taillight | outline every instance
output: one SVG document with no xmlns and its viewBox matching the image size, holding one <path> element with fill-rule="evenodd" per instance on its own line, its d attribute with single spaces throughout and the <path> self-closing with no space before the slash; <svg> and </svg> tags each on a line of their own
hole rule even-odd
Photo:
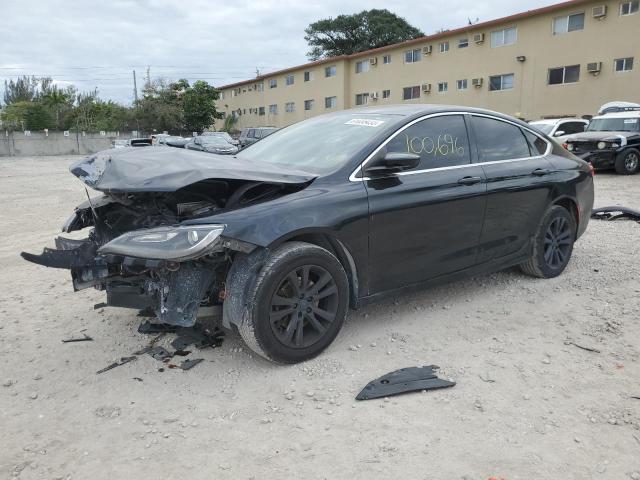
<svg viewBox="0 0 640 480">
<path fill-rule="evenodd" d="M 564 149 L 568 149 L 568 145 L 567 143 L 563 143 L 562 146 Z"/>
<path fill-rule="evenodd" d="M 595 177 L 595 170 L 592 164 L 590 163 L 589 162 L 589 167 L 590 173 L 592 177 Z"/>
</svg>

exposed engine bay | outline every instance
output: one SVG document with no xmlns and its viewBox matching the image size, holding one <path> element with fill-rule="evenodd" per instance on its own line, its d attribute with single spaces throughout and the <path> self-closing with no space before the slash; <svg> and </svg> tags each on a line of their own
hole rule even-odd
<svg viewBox="0 0 640 480">
<path fill-rule="evenodd" d="M 66 233 L 89 229 L 85 239 L 55 238 L 56 249 L 47 248 L 39 255 L 23 252 L 23 259 L 48 267 L 70 269 L 75 291 L 91 287 L 107 292 L 107 305 L 151 311 L 164 323 L 182 326 L 193 326 L 200 308 L 221 303 L 225 295 L 225 281 L 234 256 L 239 252 L 248 253 L 255 249 L 255 245 L 224 237 L 224 225 L 215 224 L 215 215 L 271 200 L 304 188 L 308 182 L 283 182 L 233 178 L 204 178 L 171 191 L 163 191 L 168 184 L 176 185 L 180 178 L 187 182 L 203 171 L 198 164 L 202 155 L 211 163 L 210 154 L 199 154 L 195 158 L 190 151 L 187 159 L 171 158 L 172 163 L 183 161 L 182 169 L 171 175 L 159 175 L 155 179 L 142 175 L 143 188 L 136 188 L 127 172 L 121 165 L 118 174 L 127 176 L 127 188 L 101 188 L 100 182 L 104 179 L 117 155 L 104 157 L 114 151 L 105 151 L 72 166 L 71 171 L 85 183 L 104 192 L 102 196 L 89 199 L 77 207 L 62 229 Z M 130 157 L 124 157 L 138 175 L 145 162 L 134 164 Z M 209 217 L 212 222 L 186 226 L 182 223 Z M 153 171 L 157 174 L 161 167 L 154 156 Z M 254 171 L 247 177 L 260 178 Z M 139 150 L 130 153 L 140 156 Z"/>
</svg>

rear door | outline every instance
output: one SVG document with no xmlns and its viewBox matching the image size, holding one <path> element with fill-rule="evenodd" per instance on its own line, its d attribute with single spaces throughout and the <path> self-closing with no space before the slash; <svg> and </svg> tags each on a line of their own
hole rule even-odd
<svg viewBox="0 0 640 480">
<path fill-rule="evenodd" d="M 383 178 L 364 180 L 368 195 L 370 216 L 369 222 L 370 286 L 371 294 L 408 285 L 469 267 L 475 263 L 485 208 L 485 179 L 482 167 L 472 163 L 474 153 L 470 146 L 464 115 L 437 115 L 417 121 L 394 135 L 374 158 L 379 158 L 388 152 L 407 152 L 421 155 L 420 165 L 416 168 Z"/>
<path fill-rule="evenodd" d="M 530 241 L 551 198 L 553 185 L 553 167 L 546 157 L 547 151 L 550 147 L 547 141 L 532 132 L 506 120 L 484 115 L 471 115 L 472 130 L 477 148 L 478 165 L 482 167 L 487 180 L 487 199 L 485 219 L 479 247 L 478 263 L 483 263 L 491 260 L 526 251 Z"/>
</svg>

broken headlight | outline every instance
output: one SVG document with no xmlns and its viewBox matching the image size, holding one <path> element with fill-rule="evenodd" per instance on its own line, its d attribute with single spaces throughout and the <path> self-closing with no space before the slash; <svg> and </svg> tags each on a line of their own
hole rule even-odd
<svg viewBox="0 0 640 480">
<path fill-rule="evenodd" d="M 98 254 L 109 254 L 154 259 L 179 261 L 192 259 L 203 255 L 211 250 L 224 230 L 224 225 L 217 225 L 201 225 L 168 227 L 159 227 L 128 232 L 107 243 L 98 250 Z"/>
</svg>

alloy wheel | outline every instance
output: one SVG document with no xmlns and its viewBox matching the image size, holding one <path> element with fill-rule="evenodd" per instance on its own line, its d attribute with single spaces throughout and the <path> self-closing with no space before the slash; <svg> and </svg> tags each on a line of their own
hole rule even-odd
<svg viewBox="0 0 640 480">
<path fill-rule="evenodd" d="M 625 157 L 625 161 L 624 159 L 626 171 L 633 172 L 638 168 L 639 160 L 638 155 L 634 152 L 629 152 Z"/>
<path fill-rule="evenodd" d="M 296 348 L 305 348 L 311 346 L 322 338 L 330 325 L 336 319 L 339 302 L 339 293 L 335 280 L 328 271 L 318 265 L 303 265 L 292 270 L 283 277 L 272 297 L 269 312 L 269 322 L 272 330 L 279 341 L 287 347 Z"/>
<path fill-rule="evenodd" d="M 572 244 L 572 234 L 570 225 L 567 219 L 563 217 L 556 217 L 549 225 L 545 234 L 544 241 L 544 260 L 548 267 L 555 269 L 561 268 L 569 257 Z"/>
</svg>

